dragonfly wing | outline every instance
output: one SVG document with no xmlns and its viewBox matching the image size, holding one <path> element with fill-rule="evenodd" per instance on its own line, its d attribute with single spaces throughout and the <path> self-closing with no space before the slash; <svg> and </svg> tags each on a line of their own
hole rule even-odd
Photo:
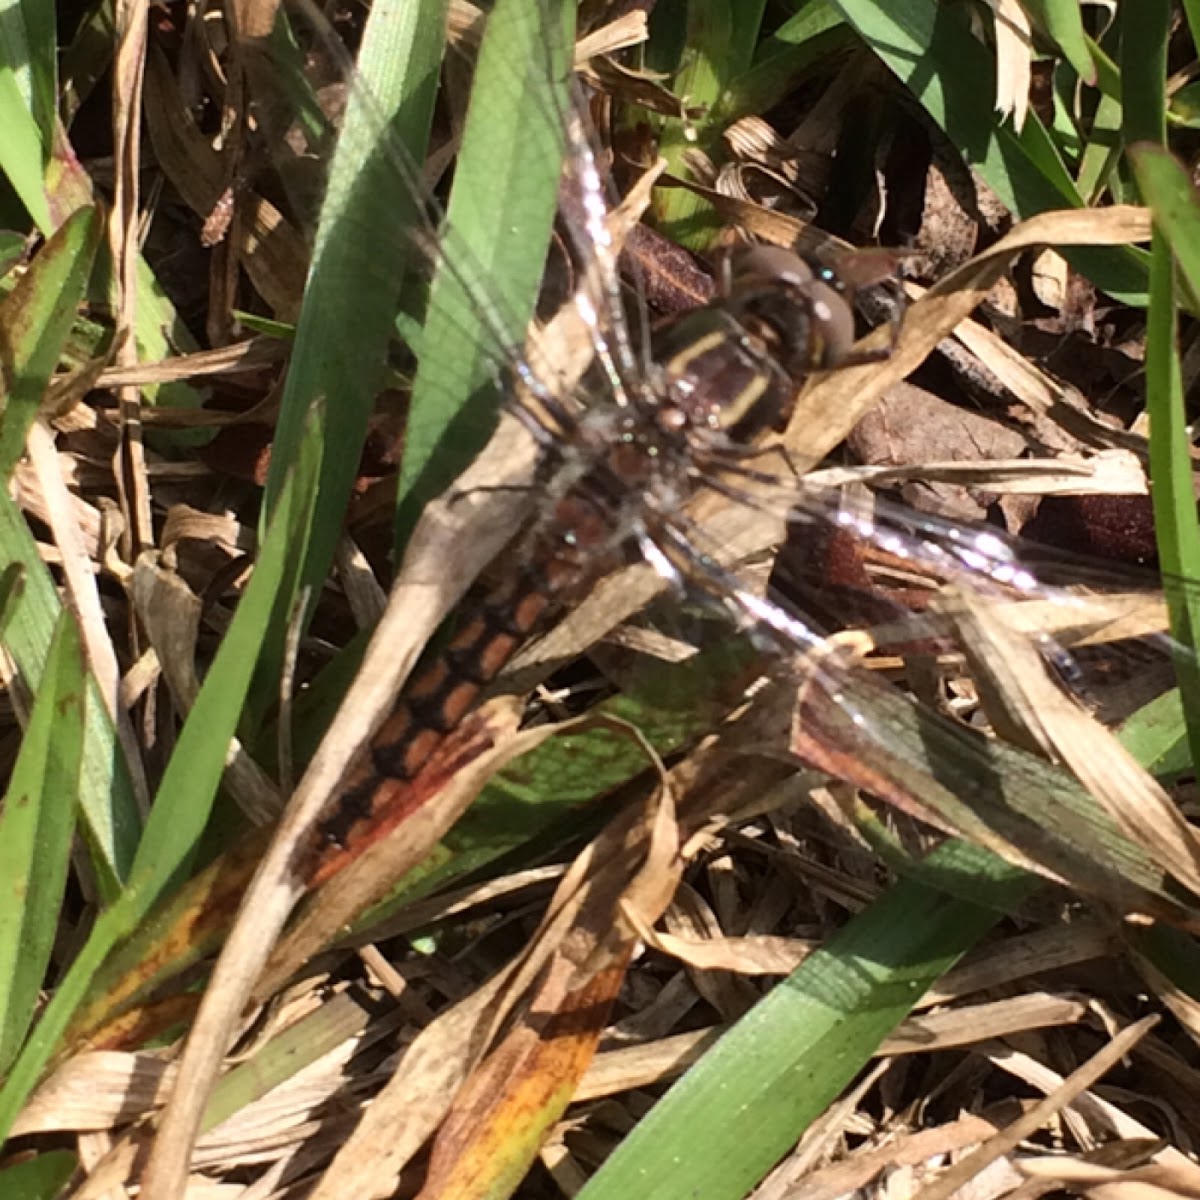
<svg viewBox="0 0 1200 1200">
<path fill-rule="evenodd" d="M 1196 919 L 1194 896 L 1200 894 L 1196 838 L 1164 791 L 1121 743 L 1062 688 L 1061 678 L 1040 652 L 1039 642 L 1007 622 L 1008 607 L 963 590 L 952 591 L 939 617 L 943 651 L 952 639 L 978 685 L 993 737 L 902 693 L 863 666 L 855 642 L 825 637 L 794 609 L 767 597 L 695 543 L 691 532 L 678 525 L 660 527 L 651 558 L 664 576 L 679 577 L 686 563 L 688 582 L 738 623 L 796 694 L 791 749 L 804 760 L 936 826 L 969 837 L 1017 863 L 1139 911 L 1188 924 Z M 916 623 L 928 637 L 927 617 Z"/>
</svg>

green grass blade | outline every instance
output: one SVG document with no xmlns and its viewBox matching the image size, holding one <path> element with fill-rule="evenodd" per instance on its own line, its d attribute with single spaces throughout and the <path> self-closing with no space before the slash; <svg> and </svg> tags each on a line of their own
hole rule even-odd
<svg viewBox="0 0 1200 1200">
<path fill-rule="evenodd" d="M 1200 539 L 1177 334 L 1176 261 L 1196 296 L 1200 294 L 1200 242 L 1200 203 L 1184 170 L 1164 151 L 1146 143 L 1130 151 L 1136 179 L 1156 218 L 1152 250 L 1151 301 L 1148 317 L 1146 361 L 1147 409 L 1150 419 L 1150 469 L 1157 541 L 1162 568 L 1168 575 L 1191 579 L 1200 578 Z M 1194 762 L 1200 747 L 1200 671 L 1194 655 L 1200 633 L 1200 600 L 1189 590 L 1167 590 L 1173 636 L 1183 649 L 1176 656 L 1176 672 L 1184 699 L 1183 707 Z"/>
<path fill-rule="evenodd" d="M 62 111 L 64 123 L 69 126 L 79 109 L 105 74 L 112 57 L 112 47 L 115 42 L 114 16 L 111 6 L 102 4 L 92 8 L 78 24 L 69 44 L 62 50 L 59 69 L 63 92 Z"/>
<path fill-rule="evenodd" d="M 391 333 L 404 267 L 391 253 L 397 248 L 396 230 L 414 219 L 414 201 L 380 139 L 394 135 L 416 163 L 422 158 L 442 51 L 445 0 L 426 0 L 418 6 L 391 0 L 374 6 L 365 31 L 358 66 L 360 86 L 354 89 L 331 167 L 274 446 L 266 496 L 268 513 L 273 509 L 298 454 L 302 435 L 322 438 L 321 489 L 340 529 L 343 503 L 354 478 L 367 421 Z M 305 579 L 324 579 L 336 531 L 318 524 L 306 549 Z M 324 425 L 314 428 L 307 415 L 316 401 L 326 408 Z"/>
<path fill-rule="evenodd" d="M 71 149 L 57 117 L 54 38 L 52 6 L 32 0 L 7 24 L 0 18 L 0 152 L 0 169 L 38 231 L 47 237 L 77 209 L 95 204 L 93 184 Z M 138 312 L 136 332 L 142 358 L 154 362 L 198 347 L 144 260 L 138 260 Z M 143 389 L 145 396 L 181 406 L 197 407 L 200 398 L 191 386 L 181 380 Z M 89 298 L 107 307 L 112 297 L 103 289 L 112 282 L 110 272 L 97 271 L 91 282 L 98 291 Z M 19 66 L 28 63 L 36 64 L 23 85 Z M 24 221 L 7 214 L 10 224 Z M 17 7 L 9 0 L 6 9 Z"/>
<path fill-rule="evenodd" d="M 43 144 L 49 144 L 57 113 L 57 36 L 54 6 L 42 3 L 38 0 L 0 0 L 0 62 L 10 68 L 40 133 Z"/>
<path fill-rule="evenodd" d="M 1152 775 L 1161 780 L 1170 780 L 1191 771 L 1192 763 L 1181 693 L 1178 689 L 1171 689 L 1142 706 L 1123 723 L 1120 730 L 1121 741 Z"/>
<path fill-rule="evenodd" d="M 1200 999 L 1200 945 L 1193 934 L 1163 925 L 1154 925 L 1142 928 L 1130 927 L 1125 934 L 1136 952 L 1143 970 L 1148 966 L 1169 980 L 1184 993 L 1195 999 Z"/>
<path fill-rule="evenodd" d="M 86 710 L 85 745 L 78 801 L 102 899 L 113 900 L 131 864 L 142 827 L 125 761 L 106 709 L 90 679 Z M 55 584 L 24 519 L 5 488 L 0 488 L 0 561 L 19 565 L 23 574 L 20 595 L 13 597 L 3 633 L 3 647 L 11 654 L 26 685 L 33 694 L 40 690 L 55 627 L 63 608 Z"/>
<path fill-rule="evenodd" d="M 0 572 L 0 645 L 4 644 L 4 638 L 9 622 L 14 616 L 18 602 L 24 590 L 24 570 L 18 562 L 8 562 Z"/>
<path fill-rule="evenodd" d="M 57 60 L 53 7 L 36 0 L 5 0 L 6 19 L 0 19 L 0 129 L 0 167 L 38 230 L 46 237 L 75 210 L 94 203 L 92 185 L 69 146 L 57 118 Z M 153 361 L 198 348 L 144 260 L 139 260 L 137 338 L 142 357 Z M 194 408 L 200 399 L 188 383 L 176 381 L 145 389 L 146 398 Z"/>
<path fill-rule="evenodd" d="M 1172 6 L 1169 0 L 1141 0 L 1135 11 L 1127 7 L 1122 13 L 1120 53 L 1124 135 L 1127 146 L 1142 141 L 1165 142 L 1167 103 L 1166 95 L 1167 57 Z"/>
<path fill-rule="evenodd" d="M 1200 50 L 1200 0 L 1184 0 L 1182 5 L 1190 33 L 1194 50 Z"/>
<path fill-rule="evenodd" d="M 368 1010 L 352 993 L 343 992 L 333 997 L 271 1038 L 248 1059 L 240 1062 L 224 1073 L 214 1087 L 203 1120 L 204 1130 L 213 1128 L 320 1058 L 361 1034 L 370 1022 Z"/>
<path fill-rule="evenodd" d="M 691 110 L 706 115 L 693 122 L 673 120 L 663 123 L 658 147 L 672 173 L 686 178 L 689 172 L 684 156 L 697 148 L 714 158 L 731 108 L 727 87 L 748 71 L 761 30 L 762 4 L 736 4 L 726 0 L 688 0 L 685 43 L 671 87 Z M 699 251 L 708 245 L 720 224 L 707 200 L 686 189 L 657 189 L 652 203 L 656 221 L 669 237 Z"/>
<path fill-rule="evenodd" d="M 263 511 L 272 514 L 299 455 L 315 451 L 320 461 L 311 529 L 297 535 L 295 568 L 283 585 L 274 633 L 265 650 L 255 700 L 256 712 L 274 703 L 282 661 L 283 627 L 300 588 L 322 586 L 344 521 L 345 507 L 358 467 L 368 419 L 382 376 L 404 272 L 399 231 L 414 220 L 414 200 L 395 158 L 382 139 L 394 136 L 416 163 L 423 155 L 442 52 L 445 0 L 386 0 L 373 6 L 359 57 L 360 87 L 352 90 L 343 130 L 334 154 L 278 422 Z M 321 422 L 308 419 L 315 406 L 320 406 Z"/>
<path fill-rule="evenodd" d="M 25 441 L 65 347 L 90 274 L 101 234 L 101 225 L 93 208 L 77 209 L 47 241 L 9 295 L 0 304 L 0 479 L 7 480 L 24 453 Z"/>
<path fill-rule="evenodd" d="M 772 108 L 786 97 L 800 76 L 815 62 L 834 53 L 853 39 L 853 33 L 827 0 L 804 5 L 802 10 L 786 21 L 760 44 L 751 64 L 729 83 L 720 101 L 719 119 L 725 123 L 748 114 L 759 114 Z"/>
<path fill-rule="evenodd" d="M 446 218 L 458 269 L 439 268 L 429 298 L 399 480 L 397 541 L 405 540 L 426 501 L 444 489 L 486 442 L 495 425 L 497 406 L 493 332 L 498 321 L 509 346 L 521 348 L 540 286 L 555 212 L 566 138 L 561 115 L 567 107 L 568 49 L 573 43 L 572 6 L 562 0 L 501 0 L 491 12 L 482 44 Z M 481 283 L 494 306 L 490 319 L 475 303 Z"/>
<path fill-rule="evenodd" d="M 1088 138 L 1080 157 L 1076 183 L 1081 196 L 1090 204 L 1096 202 L 1111 182 L 1121 161 L 1122 148 L 1123 105 L 1119 92 L 1115 95 L 1106 90 L 1102 94 L 1088 132 Z M 1093 44 L 1093 54 L 1102 64 L 1106 61 L 1101 50 Z M 1102 68 L 1101 77 L 1102 82 L 1107 74 Z"/>
<path fill-rule="evenodd" d="M 62 612 L 0 815 L 0 876 L 7 894 L 0 904 L 0 1074 L 10 1065 L 27 1031 L 50 959 L 68 870 L 83 743 L 86 676 L 78 631 L 72 616 Z"/>
<path fill-rule="evenodd" d="M 1200 202 L 1187 174 L 1171 155 L 1157 145 L 1145 144 L 1130 148 L 1130 157 L 1137 183 L 1146 203 L 1152 210 L 1156 226 L 1161 229 L 1183 277 L 1194 295 L 1200 296 Z"/>
<path fill-rule="evenodd" d="M 633 1130 L 580 1193 L 580 1200 L 611 1200 L 633 1196 L 653 1196 L 658 1200 L 741 1200 L 794 1143 L 799 1132 L 825 1110 L 924 993 L 998 918 L 998 913 L 905 880 L 856 917 L 742 1019 L 668 1093 Z M 930 856 L 940 867 L 994 876 L 1015 905 L 1033 885 L 1028 877 L 971 847 L 949 843 Z"/>
<path fill-rule="evenodd" d="M 15 266 L 21 262 L 25 252 L 25 243 L 23 238 L 15 232 L 6 230 L 0 230 L 0 280 L 4 279 Z"/>
<path fill-rule="evenodd" d="M 55 7 L 36 0 L 0 0 L 0 127 L 5 131 L 0 140 L 0 165 L 37 227 L 46 234 L 53 224 L 45 185 L 46 149 L 52 145 L 57 113 L 57 57 Z"/>
<path fill-rule="evenodd" d="M 21 91 L 10 63 L 0 61 L 0 127 L 5 131 L 0 140 L 0 169 L 37 227 L 45 232 L 52 227 L 49 204 L 44 187 L 45 149 L 35 120 Z"/>
</svg>

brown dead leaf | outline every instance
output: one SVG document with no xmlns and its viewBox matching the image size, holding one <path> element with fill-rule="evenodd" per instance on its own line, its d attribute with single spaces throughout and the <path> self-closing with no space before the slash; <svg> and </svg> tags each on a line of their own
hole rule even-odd
<svg viewBox="0 0 1200 1200">
<path fill-rule="evenodd" d="M 996 333 L 971 319 L 965 319 L 954 328 L 954 336 L 998 381 L 1035 415 L 1049 420 L 1076 445 L 1105 449 L 1116 448 L 1130 450 L 1144 459 L 1148 448 L 1145 438 L 1098 419 L 1079 395 L 1070 387 L 1048 375 Z M 914 285 L 908 285 L 905 290 L 911 295 L 925 295 Z"/>
<path fill-rule="evenodd" d="M 987 460 L 1018 459 L 1030 448 L 1024 435 L 992 419 L 950 403 L 906 381 L 901 381 L 864 417 L 848 436 L 847 445 L 864 465 L 878 467 L 903 467 L 925 462 L 940 464 L 959 461 L 984 465 Z M 967 488 L 924 481 L 918 476 L 899 488 L 904 501 L 918 511 L 930 511 L 948 518 L 978 521 L 985 516 L 991 500 L 973 496 Z"/>
<path fill-rule="evenodd" d="M 465 1000 L 451 1007 L 428 1024 L 404 1051 L 393 1074 L 341 1146 L 312 1195 L 311 1200 L 339 1200 L 348 1195 L 365 1198 L 392 1194 L 400 1173 L 439 1126 L 464 1079 L 485 1048 L 492 1027 L 491 1014 L 511 979 L 512 968 L 505 969 Z"/>
<path fill-rule="evenodd" d="M 664 954 L 698 969 L 707 971 L 720 970 L 746 975 L 786 975 L 797 967 L 815 948 L 814 944 L 798 939 L 767 936 L 733 937 L 716 937 L 700 941 L 658 931 L 643 925 L 638 928 L 639 935 L 646 944 Z"/>
<path fill-rule="evenodd" d="M 92 1051 L 76 1055 L 56 1070 L 37 1090 L 23 1109 L 13 1126 L 14 1136 L 51 1131 L 97 1131 L 111 1129 L 138 1117 L 160 1105 L 168 1094 L 175 1072 L 175 1066 L 154 1053 L 136 1054 L 112 1051 Z"/>
<path fill-rule="evenodd" d="M 1018 0 L 988 0 L 994 14 L 997 95 L 995 101 L 995 110 L 1003 116 L 1011 115 L 1014 129 L 1021 131 L 1028 110 L 1033 53 L 1032 32 L 1029 18 Z"/>
<path fill-rule="evenodd" d="M 572 1100 L 577 1083 L 590 1063 L 623 979 L 632 944 L 627 942 L 623 952 L 577 987 L 567 989 L 567 982 L 577 976 L 574 965 L 562 957 L 551 966 L 520 1022 L 460 1092 L 434 1144 L 426 1182 L 419 1195 L 420 1200 L 468 1200 L 509 1193 L 527 1171 L 543 1137 Z"/>
<path fill-rule="evenodd" d="M 883 1139 L 883 1144 L 874 1141 L 855 1150 L 842 1160 L 818 1167 L 783 1193 L 763 1189 L 763 1200 L 833 1200 L 867 1187 L 882 1174 L 906 1167 L 932 1170 L 932 1164 L 978 1144 L 1018 1117 L 1022 1108 L 1028 1108 L 1033 1102 L 1010 1100 L 989 1107 L 979 1114 L 964 1114 L 945 1124 L 915 1131 L 901 1130 Z"/>
<path fill-rule="evenodd" d="M 978 462 L 924 461 L 901 467 L 834 467 L 812 472 L 806 478 L 816 488 L 841 488 L 858 482 L 883 486 L 910 481 L 920 484 L 949 484 L 960 490 L 983 491 L 999 495 L 1080 496 L 1147 495 L 1148 483 L 1143 463 L 1126 451 L 1113 450 L 1086 457 L 1063 456 L 1047 459 L 990 459 Z M 918 507 L 937 512 L 937 506 L 923 502 Z M 978 506 L 974 519 L 980 520 Z"/>
</svg>

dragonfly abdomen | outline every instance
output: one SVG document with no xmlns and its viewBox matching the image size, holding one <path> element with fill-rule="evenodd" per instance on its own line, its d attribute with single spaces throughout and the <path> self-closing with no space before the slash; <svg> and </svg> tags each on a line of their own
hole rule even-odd
<svg viewBox="0 0 1200 1200">
<path fill-rule="evenodd" d="M 417 802 L 396 789 L 413 782 L 448 736 L 476 706 L 482 693 L 519 649 L 536 632 L 577 599 L 619 560 L 608 493 L 590 474 L 557 502 L 552 515 L 535 523 L 512 551 L 517 567 L 495 586 L 477 592 L 464 620 L 444 649 L 409 681 L 393 711 L 361 753 L 341 791 L 317 826 L 313 882 L 320 882 L 334 873 L 330 868 L 335 860 L 344 866 L 359 846 L 365 846 L 397 823 Z"/>
</svg>

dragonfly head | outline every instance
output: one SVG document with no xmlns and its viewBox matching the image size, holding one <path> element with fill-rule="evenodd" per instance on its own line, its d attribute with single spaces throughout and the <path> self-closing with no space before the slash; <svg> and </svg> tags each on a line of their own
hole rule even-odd
<svg viewBox="0 0 1200 1200">
<path fill-rule="evenodd" d="M 774 333 L 781 365 L 792 376 L 836 367 L 848 357 L 856 337 L 851 288 L 832 267 L 815 266 L 792 251 L 777 246 L 755 245 L 735 251 L 729 266 L 726 305 L 735 318 L 763 323 Z"/>
</svg>

